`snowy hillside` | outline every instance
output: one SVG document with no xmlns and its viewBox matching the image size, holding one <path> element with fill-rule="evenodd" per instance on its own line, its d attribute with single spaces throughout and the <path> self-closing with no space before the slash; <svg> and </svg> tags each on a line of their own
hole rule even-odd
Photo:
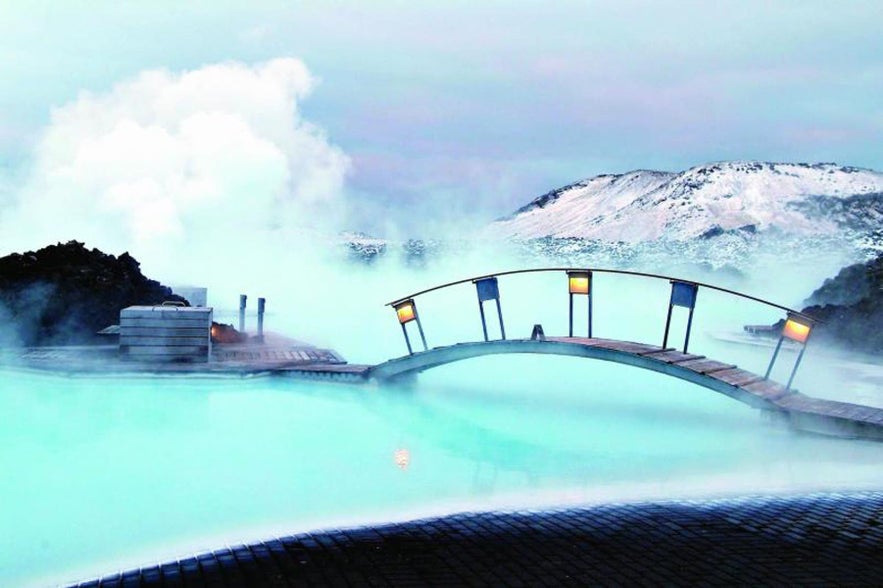
<svg viewBox="0 0 883 588">
<path fill-rule="evenodd" d="M 544 194 L 506 218 L 493 222 L 471 243 L 410 241 L 399 243 L 357 235 L 346 235 L 348 258 L 366 263 L 389 256 L 411 265 L 423 265 L 442 255 L 458 255 L 474 246 L 482 250 L 500 246 L 522 264 L 561 264 L 575 266 L 644 268 L 686 272 L 699 268 L 746 274 L 759 267 L 780 268 L 782 258 L 817 271 L 820 280 L 847 265 L 872 259 L 883 254 L 883 173 L 832 164 L 791 164 L 748 162 L 728 162 L 700 166 L 681 173 L 640 170 L 618 175 L 602 175 Z"/>
<path fill-rule="evenodd" d="M 618 175 L 602 175 L 561 188 L 536 199 L 507 218 L 494 222 L 488 230 L 493 236 L 529 239 L 548 237 L 579 238 L 607 241 L 687 240 L 699 237 L 714 237 L 729 233 L 751 234 L 768 232 L 804 236 L 817 236 L 848 232 L 859 238 L 880 229 L 883 224 L 883 174 L 865 169 L 827 164 L 791 164 L 737 161 L 703 165 L 678 173 L 640 170 Z"/>
</svg>

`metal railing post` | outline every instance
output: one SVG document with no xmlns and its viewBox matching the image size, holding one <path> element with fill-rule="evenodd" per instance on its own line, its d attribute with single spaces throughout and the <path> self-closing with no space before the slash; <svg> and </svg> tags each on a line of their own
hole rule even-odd
<svg viewBox="0 0 883 588">
<path fill-rule="evenodd" d="M 768 380 L 776 360 L 781 348 L 785 336 L 780 336 L 769 364 L 764 377 L 765 380 Z"/>
<path fill-rule="evenodd" d="M 489 340 L 486 322 L 485 314 L 483 308 L 483 304 L 480 298 L 479 298 L 478 302 L 480 313 L 481 320 L 484 339 L 485 341 Z"/>
<path fill-rule="evenodd" d="M 800 352 L 793 368 L 786 386 L 786 390 L 790 390 L 792 384 L 797 371 L 799 367 L 805 352 L 806 346 L 804 345 Z"/>
<path fill-rule="evenodd" d="M 687 353 L 690 336 L 694 310 L 695 309 L 691 307 L 689 311 L 687 326 L 686 331 L 683 353 Z"/>
<path fill-rule="evenodd" d="M 415 322 L 417 323 L 418 331 L 424 348 L 424 352 L 428 350 L 428 347 L 420 319 L 420 318 L 415 306 Z"/>
<path fill-rule="evenodd" d="M 506 340 L 506 337 L 501 308 L 500 298 L 497 296 L 496 303 L 501 333 L 502 340 Z"/>
<path fill-rule="evenodd" d="M 406 327 L 404 323 L 401 323 L 401 326 L 406 343 L 409 355 L 413 355 L 413 353 L 409 338 Z"/>
<path fill-rule="evenodd" d="M 569 337 L 573 338 L 573 294 L 569 292 Z"/>
</svg>

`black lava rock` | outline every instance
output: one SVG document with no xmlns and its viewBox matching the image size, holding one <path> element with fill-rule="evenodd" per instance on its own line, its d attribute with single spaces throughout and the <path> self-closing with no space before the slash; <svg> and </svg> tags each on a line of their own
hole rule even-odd
<svg viewBox="0 0 883 588">
<path fill-rule="evenodd" d="M 118 324 L 120 310 L 128 306 L 160 304 L 165 301 L 188 302 L 172 293 L 171 289 L 145 277 L 140 270 L 140 265 L 128 252 L 116 257 L 93 248 L 89 250 L 79 241 L 47 246 L 35 252 L 15 253 L 0 259 L 0 325 L 0 342 L 28 345 L 86 344 L 94 342 L 96 332 L 110 325 Z"/>
<path fill-rule="evenodd" d="M 822 286 L 812 293 L 805 303 L 813 306 L 834 304 L 839 305 L 852 305 L 864 299 L 872 297 L 874 290 L 879 294 L 883 286 L 883 255 L 874 260 L 845 267 L 834 278 L 826 279 Z"/>
<path fill-rule="evenodd" d="M 807 301 L 811 305 L 801 311 L 825 323 L 816 328 L 813 337 L 827 338 L 851 350 L 883 355 L 883 254 L 876 259 L 866 263 L 853 265 L 842 269 L 836 277 L 825 281 L 823 285 L 813 293 Z"/>
</svg>

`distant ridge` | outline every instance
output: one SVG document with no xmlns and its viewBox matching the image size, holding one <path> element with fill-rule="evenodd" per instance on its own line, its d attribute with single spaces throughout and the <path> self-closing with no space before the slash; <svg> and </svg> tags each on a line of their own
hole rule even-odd
<svg viewBox="0 0 883 588">
<path fill-rule="evenodd" d="M 827 163 L 778 163 L 751 161 L 732 161 L 701 165 L 679 173 L 648 170 L 638 170 L 620 174 L 603 174 L 565 186 L 538 197 L 512 214 L 491 224 L 488 231 L 495 236 L 531 239 L 549 237 L 594 239 L 608 241 L 686 240 L 712 237 L 731 232 L 753 233 L 770 232 L 798 235 L 831 235 L 842 230 L 863 233 L 879 230 L 883 224 L 883 173 L 861 168 Z"/>
</svg>

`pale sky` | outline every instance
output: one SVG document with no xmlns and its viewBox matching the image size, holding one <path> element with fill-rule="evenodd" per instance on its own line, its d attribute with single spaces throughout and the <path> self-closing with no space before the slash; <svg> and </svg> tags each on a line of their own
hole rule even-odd
<svg viewBox="0 0 883 588">
<path fill-rule="evenodd" d="M 421 233 L 456 219 L 477 224 L 508 213 L 541 193 L 593 175 L 642 168 L 677 170 L 715 160 L 829 161 L 883 170 L 883 1 L 591 2 L 327 1 L 307 2 L 45 2 L 0 0 L 0 206 L 8 205 L 48 147 L 38 154 L 39 140 L 53 124 L 54 108 L 70 113 L 83 95 L 102 97 L 146 71 L 162 69 L 174 75 L 232 61 L 250 67 L 284 57 L 300 60 L 315 80 L 312 92 L 297 99 L 297 110 L 325 152 L 342 152 L 349 160 L 341 188 L 349 205 L 348 227 L 376 232 Z"/>
</svg>

